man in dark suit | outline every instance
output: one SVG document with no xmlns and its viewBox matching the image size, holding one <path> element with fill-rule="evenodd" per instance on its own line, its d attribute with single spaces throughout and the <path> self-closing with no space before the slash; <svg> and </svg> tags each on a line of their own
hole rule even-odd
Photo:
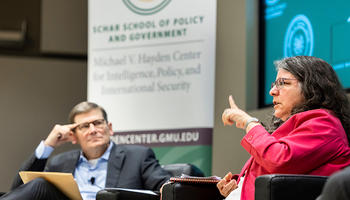
<svg viewBox="0 0 350 200">
<path fill-rule="evenodd" d="M 350 166 L 348 166 L 340 171 L 336 173 L 335 173 L 328 178 L 326 183 L 323 188 L 323 190 L 321 194 L 316 200 L 349 200 L 350 198 Z"/>
<path fill-rule="evenodd" d="M 107 119 L 107 115 L 104 109 L 96 104 L 89 102 L 82 102 L 74 107 L 69 116 L 69 120 L 71 124 L 63 125 L 56 125 L 45 140 L 41 142 L 31 157 L 21 167 L 20 171 L 37 171 L 60 172 L 72 173 L 79 186 L 83 199 L 94 199 L 98 190 L 107 187 L 117 187 L 139 189 L 159 190 L 162 184 L 170 178 L 170 174 L 162 169 L 155 157 L 153 151 L 149 148 L 138 146 L 117 145 L 110 140 L 110 136 L 113 134 L 112 125 Z M 18 174 L 13 184 L 10 192 L 0 198 L 1 200 L 20 199 L 36 200 L 45 199 L 69 199 L 52 184 L 41 178 L 35 179 L 24 185 Z M 47 160 L 54 148 L 66 142 L 70 142 L 80 145 L 81 150 L 75 150 L 59 154 Z"/>
</svg>

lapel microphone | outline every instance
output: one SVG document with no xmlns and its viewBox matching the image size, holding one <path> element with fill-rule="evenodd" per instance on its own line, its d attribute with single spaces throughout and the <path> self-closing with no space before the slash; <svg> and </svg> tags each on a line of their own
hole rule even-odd
<svg viewBox="0 0 350 200">
<path fill-rule="evenodd" d="M 91 177 L 90 180 L 91 184 L 94 185 L 95 181 L 95 177 Z"/>
</svg>

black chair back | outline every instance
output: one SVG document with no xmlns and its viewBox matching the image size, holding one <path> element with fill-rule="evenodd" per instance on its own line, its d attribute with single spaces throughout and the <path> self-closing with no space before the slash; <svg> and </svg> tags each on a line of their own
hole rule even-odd
<svg viewBox="0 0 350 200">
<path fill-rule="evenodd" d="M 172 177 L 175 177 L 180 176 L 183 174 L 185 174 L 191 176 L 204 177 L 204 173 L 197 167 L 194 165 L 186 163 L 175 163 L 177 164 L 172 164 L 162 165 L 163 169 L 171 173 Z"/>
<path fill-rule="evenodd" d="M 324 176 L 300 175 L 276 174 L 269 175 L 265 175 L 257 177 L 255 181 L 255 200 L 315 200 L 319 196 L 326 181 L 328 177 Z"/>
</svg>

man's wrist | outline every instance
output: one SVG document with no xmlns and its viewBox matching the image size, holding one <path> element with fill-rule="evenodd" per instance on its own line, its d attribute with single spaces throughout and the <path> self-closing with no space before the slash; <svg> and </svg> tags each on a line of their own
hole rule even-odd
<svg viewBox="0 0 350 200">
<path fill-rule="evenodd" d="M 44 141 L 41 141 L 37 148 L 36 147 L 35 154 L 36 158 L 41 159 L 45 159 L 49 157 L 54 149 L 53 147 L 45 145 Z"/>
</svg>

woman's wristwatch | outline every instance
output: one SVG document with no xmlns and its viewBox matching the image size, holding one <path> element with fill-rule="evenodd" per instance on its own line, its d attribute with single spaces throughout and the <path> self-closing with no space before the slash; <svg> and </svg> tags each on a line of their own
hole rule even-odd
<svg viewBox="0 0 350 200">
<path fill-rule="evenodd" d="M 252 122 L 258 122 L 259 124 L 259 119 L 252 117 L 253 118 L 249 118 L 246 122 L 244 128 L 245 129 L 247 129 L 248 125 Z"/>
</svg>

